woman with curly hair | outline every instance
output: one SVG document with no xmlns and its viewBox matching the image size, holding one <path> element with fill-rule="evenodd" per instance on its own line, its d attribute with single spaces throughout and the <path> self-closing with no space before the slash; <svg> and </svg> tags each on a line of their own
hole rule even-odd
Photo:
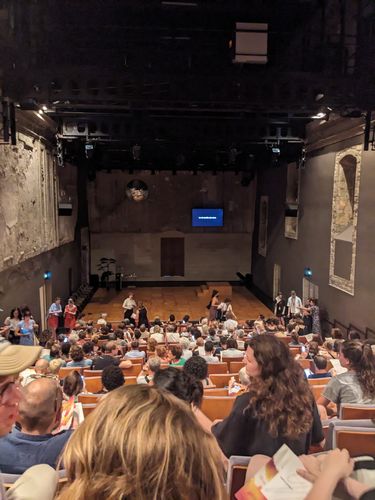
<svg viewBox="0 0 375 500">
<path fill-rule="evenodd" d="M 256 337 L 249 341 L 245 356 L 246 370 L 250 380 L 247 392 L 237 397 L 230 415 L 223 421 L 213 426 L 212 430 L 226 456 L 236 455 L 249 456 L 260 454 L 271 456 L 285 443 L 298 455 L 307 453 L 310 445 L 319 443 L 324 440 L 321 423 L 314 398 L 304 377 L 303 370 L 292 357 L 287 346 L 277 338 L 267 335 Z"/>
<path fill-rule="evenodd" d="M 66 447 L 62 457 L 67 476 L 67 484 L 57 496 L 57 500 L 87 500 L 104 499 L 108 500 L 129 499 L 145 500 L 168 499 L 188 499 L 193 500 L 208 499 L 223 500 L 227 498 L 224 486 L 224 475 L 219 448 L 213 436 L 203 430 L 197 422 L 188 404 L 178 399 L 167 391 L 144 385 L 123 386 L 108 394 L 105 399 L 105 404 L 100 403 L 91 415 L 82 423 L 72 436 Z"/>
<path fill-rule="evenodd" d="M 343 403 L 366 404 L 375 404 L 375 358 L 370 345 L 357 340 L 347 340 L 342 343 L 339 353 L 339 360 L 341 365 L 349 371 L 333 377 L 327 385 L 322 395 L 318 401 L 319 405 L 327 406 L 331 402 L 335 403 L 338 407 Z"/>
</svg>

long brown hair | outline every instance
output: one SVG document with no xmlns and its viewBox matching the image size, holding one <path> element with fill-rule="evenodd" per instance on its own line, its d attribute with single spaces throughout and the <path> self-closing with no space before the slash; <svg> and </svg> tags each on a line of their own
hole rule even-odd
<svg viewBox="0 0 375 500">
<path fill-rule="evenodd" d="M 304 377 L 303 371 L 297 362 L 292 357 L 287 346 L 275 337 L 267 335 L 260 335 L 250 340 L 248 345 L 254 352 L 254 356 L 261 369 L 260 377 L 250 377 L 249 392 L 249 404 L 247 408 L 256 417 L 264 421 L 268 428 L 269 433 L 274 437 L 281 436 L 291 439 L 295 439 L 311 430 L 313 419 L 313 396 Z"/>
<path fill-rule="evenodd" d="M 87 418 L 71 437 L 62 458 L 69 482 L 57 498 L 61 500 L 96 500 L 101 497 L 110 500 L 151 500 L 166 499 L 181 500 L 185 499 L 198 500 L 203 498 L 225 500 L 226 494 L 223 485 L 223 475 L 219 448 L 214 437 L 201 428 L 188 404 L 165 391 L 145 385 L 122 386 L 111 392 Z"/>
<path fill-rule="evenodd" d="M 350 368 L 355 371 L 364 396 L 375 397 L 375 358 L 371 346 L 358 340 L 347 340 L 342 343 L 341 347 L 341 351 L 344 356 L 350 363 Z"/>
</svg>

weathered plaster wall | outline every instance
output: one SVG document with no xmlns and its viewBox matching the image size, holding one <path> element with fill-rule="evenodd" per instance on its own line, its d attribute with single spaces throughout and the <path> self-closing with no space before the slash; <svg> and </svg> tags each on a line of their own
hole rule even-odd
<svg viewBox="0 0 375 500">
<path fill-rule="evenodd" d="M 154 175 L 144 172 L 140 175 L 131 176 L 124 172 L 100 172 L 94 182 L 88 184 L 88 199 L 91 241 L 91 273 L 97 273 L 97 261 L 102 257 L 114 257 L 126 273 L 135 272 L 138 280 L 160 280 L 160 238 L 165 237 L 183 237 L 185 241 L 185 280 L 237 280 L 236 271 L 248 271 L 251 266 L 251 252 L 254 217 L 255 183 L 247 187 L 241 186 L 241 176 L 229 173 L 215 175 L 203 174 L 179 173 L 175 176 L 164 173 Z M 191 209 L 206 207 L 224 208 L 224 228 L 193 228 L 191 224 Z M 149 196 L 147 200 L 137 203 L 126 198 L 125 191 L 127 183 L 134 178 L 138 178 L 146 183 L 149 189 Z"/>
<path fill-rule="evenodd" d="M 60 198 L 71 197 L 76 208 L 76 176 L 75 167 L 67 165 L 64 172 L 60 172 L 61 182 L 57 171 L 52 151 L 39 139 L 18 132 L 17 146 L 0 146 L 0 233 L 4 242 L 0 249 L 0 271 L 4 270 L 42 253 L 74 240 L 74 234 L 76 219 L 76 213 L 71 217 L 64 219 L 58 218 L 57 207 L 60 192 Z"/>
</svg>

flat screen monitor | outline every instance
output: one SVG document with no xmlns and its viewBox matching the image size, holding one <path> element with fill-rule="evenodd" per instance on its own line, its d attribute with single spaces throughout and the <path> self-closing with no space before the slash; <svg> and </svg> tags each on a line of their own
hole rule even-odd
<svg viewBox="0 0 375 500">
<path fill-rule="evenodd" d="M 223 208 L 215 209 L 200 208 L 192 209 L 192 227 L 223 227 Z"/>
</svg>

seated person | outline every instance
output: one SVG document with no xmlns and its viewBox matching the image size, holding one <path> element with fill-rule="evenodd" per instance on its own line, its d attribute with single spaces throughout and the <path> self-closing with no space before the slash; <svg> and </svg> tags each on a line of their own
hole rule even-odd
<svg viewBox="0 0 375 500">
<path fill-rule="evenodd" d="M 236 381 L 234 377 L 231 377 L 231 378 L 228 385 L 228 395 L 231 396 L 237 396 L 245 392 L 250 382 L 250 379 L 246 371 L 246 367 L 244 365 L 244 367 L 240 369 L 238 375 L 239 379 L 239 383 L 237 382 Z"/>
<path fill-rule="evenodd" d="M 179 345 L 172 345 L 170 349 L 170 365 L 173 366 L 184 366 L 184 365 L 186 361 L 182 356 L 182 347 Z"/>
<path fill-rule="evenodd" d="M 215 356 L 220 355 L 221 355 L 222 352 L 227 350 L 227 341 L 228 341 L 227 337 L 224 337 L 224 336 L 220 338 L 220 343 L 219 347 L 216 347 L 214 354 Z"/>
<path fill-rule="evenodd" d="M 166 329 L 166 339 L 168 343 L 176 343 L 180 341 L 180 337 L 179 333 L 175 331 L 175 326 L 171 325 L 168 325 Z"/>
<path fill-rule="evenodd" d="M 134 340 L 137 340 L 139 343 L 139 345 L 147 345 L 146 339 L 145 341 L 143 337 L 142 339 L 142 333 L 140 329 L 135 329 L 134 332 Z"/>
<path fill-rule="evenodd" d="M 64 378 L 63 385 L 63 391 L 64 399 L 68 400 L 72 397 L 76 398 L 77 395 L 82 392 L 84 387 L 83 378 L 77 371 L 73 371 L 73 372 Z"/>
<path fill-rule="evenodd" d="M 167 349 L 164 345 L 158 345 L 156 348 L 156 356 L 161 359 L 161 363 L 169 363 L 169 355 Z"/>
<path fill-rule="evenodd" d="M 229 338 L 227 342 L 227 349 L 221 352 L 221 354 L 222 358 L 229 357 L 237 357 L 242 359 L 244 356 L 244 351 L 240 351 L 238 348 L 237 341 L 231 338 Z"/>
<path fill-rule="evenodd" d="M 20 373 L 21 385 L 25 386 L 32 381 L 45 376 L 49 373 L 49 362 L 45 359 L 41 358 L 36 361 L 34 369 L 29 368 Z"/>
<path fill-rule="evenodd" d="M 118 352 L 118 348 L 115 341 L 110 341 L 105 344 L 104 349 L 104 353 L 96 357 L 92 361 L 92 370 L 103 370 L 106 366 L 113 365 L 120 366 L 120 368 L 125 368 L 131 366 L 131 361 L 127 360 L 121 362 L 116 356 Z"/>
<path fill-rule="evenodd" d="M 71 361 L 67 363 L 67 367 L 83 367 L 90 368 L 93 363 L 94 362 L 90 359 L 85 359 L 84 356 L 83 350 L 81 346 L 77 344 L 76 344 L 71 347 L 70 352 Z"/>
<path fill-rule="evenodd" d="M 141 358 L 144 359 L 146 354 L 144 351 L 140 351 L 139 348 L 139 344 L 138 340 L 133 340 L 131 343 L 131 350 L 126 353 L 125 355 L 125 359 L 137 358 Z"/>
<path fill-rule="evenodd" d="M 331 402 L 336 404 L 338 407 L 343 403 L 366 404 L 375 404 L 375 357 L 369 344 L 356 340 L 351 341 L 347 340 L 342 343 L 339 358 L 340 363 L 343 367 L 348 369 L 348 371 L 333 377 L 328 383 L 324 390 L 323 394 L 318 400 L 318 404 L 327 407 Z"/>
<path fill-rule="evenodd" d="M 201 382 L 187 374 L 185 371 L 170 367 L 169 368 L 161 370 L 155 373 L 153 384 L 157 388 L 165 390 L 172 393 L 178 398 L 198 408 L 199 408 L 202 402 L 203 394 L 203 387 Z"/>
<path fill-rule="evenodd" d="M 214 386 L 208 374 L 208 368 L 206 360 L 200 356 L 193 356 L 187 360 L 184 366 L 184 372 L 188 373 L 192 377 L 197 380 L 201 382 L 204 388 L 209 388 Z"/>
<path fill-rule="evenodd" d="M 63 431 L 53 436 L 52 431 L 59 427 L 61 417 L 62 393 L 55 380 L 44 378 L 40 378 L 29 383 L 24 389 L 19 405 L 19 423 L 22 429 L 14 428 L 11 433 L 0 439 L 0 468 L 3 473 L 21 474 L 32 465 L 45 464 L 55 467 L 62 451 L 73 431 Z"/>
<path fill-rule="evenodd" d="M 322 427 L 316 404 L 303 372 L 298 364 L 292 357 L 287 346 L 274 336 L 266 335 L 259 335 L 249 341 L 245 356 L 246 368 L 250 381 L 247 391 L 236 398 L 231 413 L 227 418 L 212 427 L 212 431 L 217 438 L 221 449 L 228 458 L 232 455 L 251 456 L 258 454 L 264 454 L 271 457 L 285 442 L 295 454 L 300 455 L 308 452 L 310 445 L 323 442 L 324 438 Z"/>
<path fill-rule="evenodd" d="M 106 393 L 118 388 L 125 384 L 125 378 L 123 374 L 122 369 L 118 366 L 113 365 L 109 365 L 103 369 L 102 376 L 103 391 L 100 391 Z"/>
<path fill-rule="evenodd" d="M 149 360 L 143 366 L 141 371 L 138 377 L 137 378 L 137 384 L 149 384 L 153 379 L 156 372 L 160 369 L 161 363 L 161 359 L 157 356 L 153 356 L 149 358 Z"/>
<path fill-rule="evenodd" d="M 328 362 L 328 361 L 325 357 L 321 355 L 318 355 L 314 357 L 315 371 L 315 373 L 311 373 L 308 377 L 310 379 L 314 379 L 327 377 L 331 377 L 331 373 L 327 370 Z"/>
<path fill-rule="evenodd" d="M 192 352 L 189 348 L 190 343 L 189 339 L 185 337 L 181 337 L 180 344 L 182 348 L 183 352 L 182 353 L 182 357 L 186 360 L 188 360 L 191 356 L 192 358 Z"/>
<path fill-rule="evenodd" d="M 214 356 L 214 350 L 215 352 L 214 343 L 210 340 L 205 341 L 204 350 L 205 351 L 203 356 L 200 356 L 208 363 L 218 363 L 219 361 L 218 357 Z"/>
</svg>

